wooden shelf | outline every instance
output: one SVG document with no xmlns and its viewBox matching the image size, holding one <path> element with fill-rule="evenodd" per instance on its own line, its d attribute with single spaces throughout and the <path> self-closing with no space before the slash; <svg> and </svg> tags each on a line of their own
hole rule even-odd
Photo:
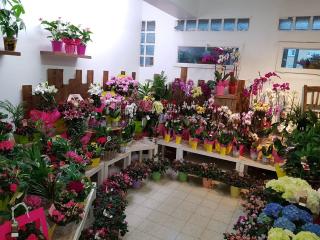
<svg viewBox="0 0 320 240">
<path fill-rule="evenodd" d="M 0 57 L 2 55 L 17 56 L 21 56 L 21 52 L 10 51 L 0 50 Z"/>
<path fill-rule="evenodd" d="M 63 52 L 59 52 L 45 51 L 40 51 L 40 54 L 43 56 L 56 57 L 73 58 L 79 58 L 88 59 L 92 59 L 92 57 L 90 56 L 84 55 L 68 54 L 67 54 Z"/>
</svg>

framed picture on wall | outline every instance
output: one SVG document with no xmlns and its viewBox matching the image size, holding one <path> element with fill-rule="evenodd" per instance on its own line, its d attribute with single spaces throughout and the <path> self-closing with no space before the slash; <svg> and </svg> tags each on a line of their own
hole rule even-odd
<svg viewBox="0 0 320 240">
<path fill-rule="evenodd" d="M 316 75 L 320 75 L 320 42 L 279 42 L 276 69 L 277 72 L 285 73 L 304 74 Z"/>
</svg>

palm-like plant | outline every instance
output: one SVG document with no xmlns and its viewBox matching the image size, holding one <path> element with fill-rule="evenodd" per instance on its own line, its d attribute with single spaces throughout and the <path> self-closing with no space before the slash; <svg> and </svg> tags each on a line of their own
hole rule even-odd
<svg viewBox="0 0 320 240">
<path fill-rule="evenodd" d="M 161 73 L 162 74 L 158 74 L 154 76 L 152 90 L 153 90 L 155 99 L 159 101 L 159 100 L 163 99 L 167 99 L 168 95 L 168 89 L 166 84 L 167 78 L 163 70 Z"/>
<path fill-rule="evenodd" d="M 19 104 L 15 106 L 9 101 L 7 100 L 3 101 L 0 101 L 0 109 L 5 111 L 11 116 L 9 116 L 11 120 L 14 124 L 17 129 L 21 124 L 21 121 L 24 117 L 25 111 L 24 113 L 24 108 L 22 104 Z"/>
<path fill-rule="evenodd" d="M 146 83 L 142 84 L 139 83 L 138 91 L 139 95 L 139 98 L 142 99 L 146 96 L 149 96 L 152 92 L 151 80 L 148 80 Z"/>
</svg>

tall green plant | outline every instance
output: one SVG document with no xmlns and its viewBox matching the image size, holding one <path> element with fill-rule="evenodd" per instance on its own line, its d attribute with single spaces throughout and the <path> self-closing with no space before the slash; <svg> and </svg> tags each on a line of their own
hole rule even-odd
<svg viewBox="0 0 320 240">
<path fill-rule="evenodd" d="M 0 109 L 7 112 L 9 115 L 10 119 L 14 124 L 16 128 L 20 127 L 21 123 L 21 121 L 24 117 L 25 112 L 22 104 L 14 105 L 9 101 L 7 100 L 3 101 L 0 101 Z"/>
<path fill-rule="evenodd" d="M 154 76 L 152 89 L 154 93 L 155 100 L 159 101 L 159 100 L 163 99 L 167 99 L 168 97 L 168 89 L 166 84 L 167 78 L 163 70 L 160 75 L 156 75 Z"/>
</svg>

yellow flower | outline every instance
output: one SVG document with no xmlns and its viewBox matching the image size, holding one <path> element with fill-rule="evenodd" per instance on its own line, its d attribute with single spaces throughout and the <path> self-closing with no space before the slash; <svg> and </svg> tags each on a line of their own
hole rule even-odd
<svg viewBox="0 0 320 240">
<path fill-rule="evenodd" d="M 195 87 L 194 89 L 193 87 L 192 93 L 192 97 L 195 98 L 201 96 L 203 94 L 202 91 L 201 87 Z"/>
<path fill-rule="evenodd" d="M 205 112 L 205 108 L 198 105 L 197 104 L 196 109 L 197 113 L 199 114 L 203 114 Z"/>
</svg>

